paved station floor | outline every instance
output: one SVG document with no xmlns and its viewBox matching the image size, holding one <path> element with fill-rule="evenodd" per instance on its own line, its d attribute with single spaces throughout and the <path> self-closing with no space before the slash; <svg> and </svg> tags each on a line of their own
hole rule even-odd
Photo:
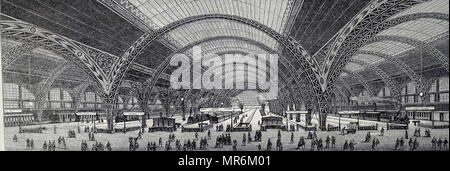
<svg viewBox="0 0 450 171">
<path fill-rule="evenodd" d="M 26 148 L 26 138 L 33 138 L 35 146 L 34 151 L 41 151 L 44 141 L 55 140 L 56 143 L 59 136 L 65 137 L 67 145 L 67 149 L 55 149 L 58 151 L 81 151 L 81 140 L 88 140 L 88 133 L 84 133 L 84 126 L 93 126 L 93 123 L 59 123 L 42 125 L 48 128 L 41 133 L 18 133 L 19 127 L 9 127 L 5 128 L 5 142 L 6 150 L 11 151 L 20 151 L 31 150 Z M 336 136 L 336 148 L 323 149 L 323 151 L 341 151 L 345 140 L 353 140 L 357 143 L 355 146 L 355 151 L 371 151 L 371 143 L 362 143 L 367 133 L 371 132 L 372 137 L 379 139 L 380 143 L 378 150 L 383 151 L 390 151 L 394 150 L 395 140 L 399 137 L 404 137 L 406 130 L 386 130 L 384 136 L 379 136 L 379 131 L 359 131 L 354 134 L 341 135 L 338 131 L 329 132 L 325 131 L 317 131 L 317 136 L 325 141 L 326 136 Z M 132 131 L 125 133 L 113 133 L 115 134 L 99 133 L 95 134 L 96 141 L 105 144 L 109 141 L 113 151 L 128 151 L 129 144 L 128 137 L 137 137 L 139 131 Z M 263 150 L 265 150 L 269 137 L 274 145 L 276 141 L 278 130 L 272 129 L 262 132 L 262 142 L 254 142 L 248 143 L 243 147 L 242 140 L 244 132 L 230 132 L 232 140 L 236 139 L 238 143 L 237 151 L 256 151 L 259 143 L 261 144 Z M 177 139 L 184 140 L 192 139 L 196 136 L 194 132 L 183 132 L 179 129 L 174 132 L 157 132 L 151 133 L 145 132 L 142 139 L 138 141 L 140 146 L 138 151 L 142 151 L 146 150 L 147 142 L 158 142 L 160 137 L 166 142 L 170 134 L 174 134 Z M 302 136 L 306 138 L 308 133 L 302 130 L 294 131 L 294 143 L 290 143 L 292 132 L 281 131 L 281 138 L 283 146 L 283 151 L 309 151 L 311 140 L 306 140 L 306 149 L 297 149 L 298 140 Z M 231 151 L 233 146 L 224 146 L 224 148 L 214 148 L 216 137 L 227 132 L 215 132 L 215 124 L 211 129 L 211 140 L 208 140 L 209 147 L 207 151 Z M 431 146 L 431 138 L 423 137 L 417 137 L 419 144 L 418 151 L 429 151 L 433 150 Z M 431 129 L 431 137 L 442 138 L 449 138 L 449 129 Z M 251 122 L 253 130 L 250 135 L 254 136 L 256 130 L 260 128 L 257 122 L 261 120 L 260 110 L 256 110 Z M 76 138 L 67 138 L 69 130 L 77 130 L 78 124 L 80 124 L 81 129 L 81 133 L 76 133 Z M 413 133 L 416 126 L 411 124 L 409 131 L 409 137 L 413 137 Z M 230 118 L 224 121 L 219 123 L 225 126 L 230 123 Z M 125 123 L 128 125 L 140 125 L 139 121 Z M 207 137 L 207 131 L 199 133 L 199 137 Z M 329 122 L 335 122 L 336 117 L 328 117 Z M 248 110 L 239 116 L 246 114 L 251 114 L 254 110 Z M 88 141 L 88 147 L 91 148 L 95 141 Z M 17 135 L 19 141 L 13 142 L 13 135 Z M 405 150 L 408 150 L 408 140 L 405 140 Z M 147 120 L 147 125 L 152 125 L 152 120 Z M 55 135 L 53 128 L 56 124 L 57 130 Z M 421 134 L 424 135 L 425 128 L 421 128 Z M 164 151 L 164 148 L 158 148 L 157 151 Z M 118 123 L 118 127 L 123 126 Z M 174 148 L 174 142 L 171 147 Z M 275 149 L 275 145 L 271 148 Z"/>
</svg>

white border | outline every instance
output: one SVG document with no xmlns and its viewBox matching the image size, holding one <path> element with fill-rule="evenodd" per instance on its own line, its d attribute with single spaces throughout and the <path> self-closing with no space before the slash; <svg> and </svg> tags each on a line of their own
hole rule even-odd
<svg viewBox="0 0 450 171">
<path fill-rule="evenodd" d="M 2 95 L 3 80 L 2 75 L 3 77 L 2 70 L 2 63 L 0 58 L 0 151 L 5 151 L 4 134 L 4 128 L 3 105 L 3 93 Z M 1 43 L 0 45 L 0 56 L 2 56 Z M 0 43 L 1 41 L 1 32 L 0 34 Z"/>
</svg>

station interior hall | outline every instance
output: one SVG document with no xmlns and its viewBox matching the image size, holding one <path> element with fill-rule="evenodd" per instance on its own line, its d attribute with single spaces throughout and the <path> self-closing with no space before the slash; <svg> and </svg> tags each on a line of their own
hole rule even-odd
<svg viewBox="0 0 450 171">
<path fill-rule="evenodd" d="M 221 151 L 300 151 L 304 150 L 325 151 L 353 150 L 358 151 L 384 151 L 409 150 L 419 151 L 448 150 L 449 122 L 449 0 L 0 0 L 1 46 L 1 79 L 4 130 L 5 150 L 14 151 L 184 151 L 188 150 Z M 198 57 L 211 59 L 196 64 Z M 328 146 L 333 139 L 337 147 Z"/>
</svg>

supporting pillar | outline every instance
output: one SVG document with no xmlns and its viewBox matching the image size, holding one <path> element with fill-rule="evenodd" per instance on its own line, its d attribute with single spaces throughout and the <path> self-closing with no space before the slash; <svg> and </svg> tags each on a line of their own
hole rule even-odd
<svg viewBox="0 0 450 171">
<path fill-rule="evenodd" d="M 107 128 L 110 133 L 114 133 L 114 113 L 115 105 L 114 103 L 110 103 L 106 102 L 104 105 L 106 111 L 107 123 Z"/>
<path fill-rule="evenodd" d="M 43 110 L 48 100 L 48 96 L 52 86 L 58 76 L 64 71 L 71 66 L 68 62 L 65 63 L 57 67 L 49 76 L 49 77 L 43 80 L 36 85 L 27 85 L 28 87 L 27 88 L 35 94 L 36 103 L 35 105 L 36 113 L 35 118 L 36 116 L 36 121 L 41 122 L 43 119 Z"/>
<path fill-rule="evenodd" d="M 35 105 L 36 113 L 35 118 L 36 116 L 36 121 L 39 122 L 43 121 L 43 111 L 46 105 L 47 105 L 48 99 L 48 91 L 42 90 L 35 90 L 35 101 L 36 99 Z"/>
<path fill-rule="evenodd" d="M 327 116 L 330 112 L 331 97 L 332 93 L 328 92 L 322 92 L 324 93 L 320 93 L 317 98 L 317 102 L 318 104 L 316 105 L 318 109 L 317 111 L 319 112 L 319 128 L 322 130 L 327 130 L 326 125 L 327 127 L 326 122 Z"/>
<path fill-rule="evenodd" d="M 75 116 L 75 120 L 78 120 L 78 122 L 82 119 L 76 115 L 78 112 L 81 101 L 81 94 L 88 88 L 91 83 L 91 81 L 89 80 L 82 83 L 78 86 L 73 89 L 66 89 L 66 90 L 70 95 L 72 97 L 74 112 Z"/>
<path fill-rule="evenodd" d="M 141 118 L 141 127 L 143 128 L 147 127 L 146 121 L 146 117 L 144 117 L 149 115 L 149 110 L 148 103 L 150 99 L 151 94 L 150 90 L 152 89 L 147 89 L 147 87 L 145 84 L 141 83 L 132 83 L 132 89 L 131 93 L 137 98 L 139 106 L 143 110 L 144 114 Z"/>
</svg>

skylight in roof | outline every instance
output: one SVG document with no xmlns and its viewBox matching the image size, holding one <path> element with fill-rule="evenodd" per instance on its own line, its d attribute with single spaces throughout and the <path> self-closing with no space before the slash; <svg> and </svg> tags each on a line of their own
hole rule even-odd
<svg viewBox="0 0 450 171">
<path fill-rule="evenodd" d="M 128 0 L 149 18 L 149 23 L 155 28 L 160 28 L 175 21 L 192 16 L 208 14 L 222 14 L 235 15 L 250 19 L 266 25 L 278 32 L 281 33 L 284 28 L 290 11 L 292 6 L 292 0 Z"/>
<path fill-rule="evenodd" d="M 418 19 L 420 20 L 416 20 L 404 23 L 383 31 L 377 35 L 386 35 L 406 37 L 425 42 L 427 42 L 427 40 L 431 39 L 436 36 L 446 32 L 449 30 L 449 25 L 448 21 L 444 21 L 435 19 Z"/>
<path fill-rule="evenodd" d="M 414 49 L 414 46 L 407 44 L 395 41 L 379 41 L 381 42 L 377 42 L 366 45 L 360 48 L 360 50 L 365 51 L 379 52 L 385 54 L 393 56 L 396 56 L 407 51 Z"/>
<path fill-rule="evenodd" d="M 421 3 L 414 6 L 391 17 L 391 19 L 394 18 L 406 15 L 418 13 L 440 13 L 449 14 L 449 10 L 448 5 L 449 7 L 449 1 L 447 0 L 432 0 L 430 1 Z"/>
<path fill-rule="evenodd" d="M 372 65 L 379 62 L 385 60 L 382 58 L 377 56 L 364 54 L 358 54 L 352 57 L 355 59 L 360 60 Z"/>
<path fill-rule="evenodd" d="M 259 30 L 247 25 L 232 21 L 223 20 L 215 19 L 205 20 L 185 25 L 170 32 L 168 35 L 178 42 L 178 47 L 183 47 L 195 42 L 203 40 L 207 38 L 221 36 L 233 36 L 245 38 L 253 40 L 260 42 L 273 49 L 277 49 L 278 45 L 277 41 L 265 33 Z"/>
<path fill-rule="evenodd" d="M 363 68 L 364 67 L 360 65 L 355 63 L 349 62 L 351 63 L 348 63 L 345 67 L 345 69 L 350 71 L 354 72 Z"/>
<path fill-rule="evenodd" d="M 288 22 L 289 15 L 292 11 L 294 0 L 128 0 L 121 0 L 128 5 L 132 5 L 145 15 L 144 22 L 154 29 L 158 29 L 176 21 L 193 16 L 209 14 L 222 14 L 239 16 L 245 18 L 255 21 L 267 26 L 282 35 Z M 170 32 L 166 38 L 170 40 L 175 40 L 173 43 L 179 48 L 183 47 L 193 42 L 206 38 L 221 35 L 235 35 L 249 38 L 261 42 L 274 49 L 278 49 L 278 43 L 263 32 L 249 26 L 226 20 L 221 20 L 212 20 L 195 22 L 182 27 Z"/>
</svg>

